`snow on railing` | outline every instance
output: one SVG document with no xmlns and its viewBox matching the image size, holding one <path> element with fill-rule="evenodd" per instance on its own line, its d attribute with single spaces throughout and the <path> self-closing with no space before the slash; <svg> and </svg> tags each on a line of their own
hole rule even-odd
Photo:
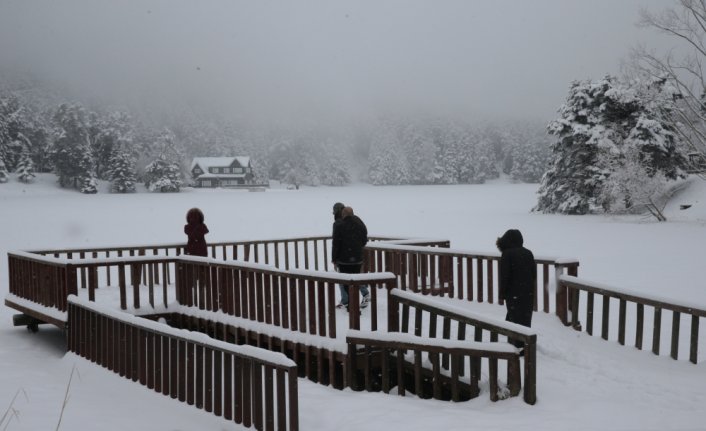
<svg viewBox="0 0 706 431">
<path fill-rule="evenodd" d="M 298 387 L 296 363 L 283 354 L 249 346 L 236 345 L 215 339 L 201 333 L 172 328 L 164 324 L 133 316 L 73 296 L 69 297 L 68 344 L 69 350 L 128 379 L 139 382 L 148 388 L 247 427 L 253 426 L 257 429 L 298 430 Z"/>
<path fill-rule="evenodd" d="M 699 319 L 706 317 L 706 306 L 692 302 L 679 301 L 627 289 L 618 288 L 567 275 L 558 276 L 558 283 L 570 291 L 571 326 L 579 330 L 585 325 L 586 332 L 592 336 L 594 331 L 594 314 L 600 314 L 601 337 L 606 340 L 610 339 L 610 328 L 615 316 L 610 314 L 611 299 L 619 301 L 617 340 L 621 345 L 626 345 L 626 331 L 629 320 L 634 323 L 634 346 L 641 351 L 645 340 L 645 326 L 650 327 L 645 322 L 645 306 L 653 308 L 652 332 L 652 352 L 658 356 L 661 349 L 662 317 L 662 310 L 672 311 L 671 336 L 669 343 L 671 357 L 676 360 L 679 356 L 680 345 L 689 344 L 689 360 L 694 364 L 698 363 Z M 683 313 L 687 319 L 691 316 L 689 337 L 680 337 L 680 331 Z M 635 304 L 634 312 L 628 312 L 627 303 Z M 602 299 L 596 308 L 595 295 L 601 295 Z"/>
</svg>

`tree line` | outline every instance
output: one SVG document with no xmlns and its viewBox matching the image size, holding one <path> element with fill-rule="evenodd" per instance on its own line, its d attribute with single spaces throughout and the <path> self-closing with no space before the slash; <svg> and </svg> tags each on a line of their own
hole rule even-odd
<svg viewBox="0 0 706 431">
<path fill-rule="evenodd" d="M 270 179 L 293 185 L 319 185 L 342 186 L 358 179 L 378 185 L 481 183 L 505 173 L 517 181 L 538 182 L 549 157 L 549 142 L 541 124 L 511 123 L 478 125 L 441 119 L 387 118 L 347 127 L 278 127 L 258 128 L 187 112 L 168 118 L 100 107 L 88 107 L 80 103 L 62 101 L 37 83 L 23 83 L 21 88 L 5 85 L 0 88 L 0 181 L 7 180 L 10 172 L 14 172 L 19 181 L 31 182 L 36 172 L 55 172 L 61 186 L 75 188 L 83 193 L 97 193 L 97 180 L 109 181 L 111 193 L 134 193 L 137 183 L 144 183 L 149 190 L 159 192 L 176 192 L 190 180 L 189 163 L 193 157 L 214 156 L 251 156 L 256 183 L 265 183 Z"/>
</svg>

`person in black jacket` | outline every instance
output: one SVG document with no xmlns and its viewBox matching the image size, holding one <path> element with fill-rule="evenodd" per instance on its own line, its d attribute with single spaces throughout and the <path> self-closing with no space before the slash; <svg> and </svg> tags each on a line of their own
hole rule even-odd
<svg viewBox="0 0 706 431">
<path fill-rule="evenodd" d="M 341 219 L 334 222 L 332 241 L 332 262 L 339 272 L 352 274 L 360 273 L 363 262 L 363 248 L 366 244 L 368 240 L 367 233 L 367 228 L 363 222 L 359 217 L 355 216 L 351 207 L 344 207 L 341 212 Z M 369 291 L 367 286 L 360 286 L 360 292 L 363 299 L 361 304 L 361 308 L 366 308 L 370 300 Z M 348 285 L 342 285 L 341 294 L 341 301 L 339 308 L 348 307 Z"/>
<path fill-rule="evenodd" d="M 500 259 L 499 268 L 500 272 L 499 277 L 501 298 L 506 302 L 507 311 L 506 320 L 507 321 L 530 327 L 532 318 L 534 299 L 534 288 L 537 276 L 535 260 L 532 252 L 523 246 L 523 238 L 521 232 L 516 229 L 510 229 L 501 237 L 497 239 L 496 246 L 502 254 Z M 523 342 L 516 340 L 508 340 L 518 347 L 523 347 Z"/>
<path fill-rule="evenodd" d="M 333 214 L 334 220 L 332 230 L 332 239 L 336 229 L 336 225 L 339 224 L 342 219 L 342 211 L 345 206 L 342 202 L 336 202 L 333 206 Z M 344 306 L 343 301 L 337 305 L 338 308 L 342 308 L 347 305 L 347 301 L 348 296 L 347 289 L 341 284 L 338 285 L 342 300 L 344 298 L 346 299 L 346 303 Z M 335 259 L 331 259 L 333 260 L 333 266 L 335 271 L 339 270 L 336 264 Z"/>
</svg>

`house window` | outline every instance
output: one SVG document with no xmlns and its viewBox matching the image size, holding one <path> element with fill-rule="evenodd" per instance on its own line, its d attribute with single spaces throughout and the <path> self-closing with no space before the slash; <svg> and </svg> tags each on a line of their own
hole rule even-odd
<svg viewBox="0 0 706 431">
<path fill-rule="evenodd" d="M 241 173 L 243 172 L 243 168 L 232 168 L 232 173 L 236 174 Z"/>
<path fill-rule="evenodd" d="M 197 168 L 195 168 L 194 171 L 195 174 L 198 175 L 202 173 L 201 169 Z"/>
<path fill-rule="evenodd" d="M 201 183 L 202 187 L 211 187 L 211 180 L 203 180 Z"/>
</svg>

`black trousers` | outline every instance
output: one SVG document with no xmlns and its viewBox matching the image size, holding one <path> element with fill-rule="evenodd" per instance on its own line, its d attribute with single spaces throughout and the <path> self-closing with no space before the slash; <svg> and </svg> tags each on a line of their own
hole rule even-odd
<svg viewBox="0 0 706 431">
<path fill-rule="evenodd" d="M 522 298 L 515 297 L 506 299 L 506 309 L 507 307 L 506 321 L 522 325 L 527 327 L 531 327 L 531 323 L 533 311 L 533 302 L 531 298 Z M 523 348 L 525 343 L 520 340 L 508 339 L 509 342 L 519 348 Z"/>
</svg>

